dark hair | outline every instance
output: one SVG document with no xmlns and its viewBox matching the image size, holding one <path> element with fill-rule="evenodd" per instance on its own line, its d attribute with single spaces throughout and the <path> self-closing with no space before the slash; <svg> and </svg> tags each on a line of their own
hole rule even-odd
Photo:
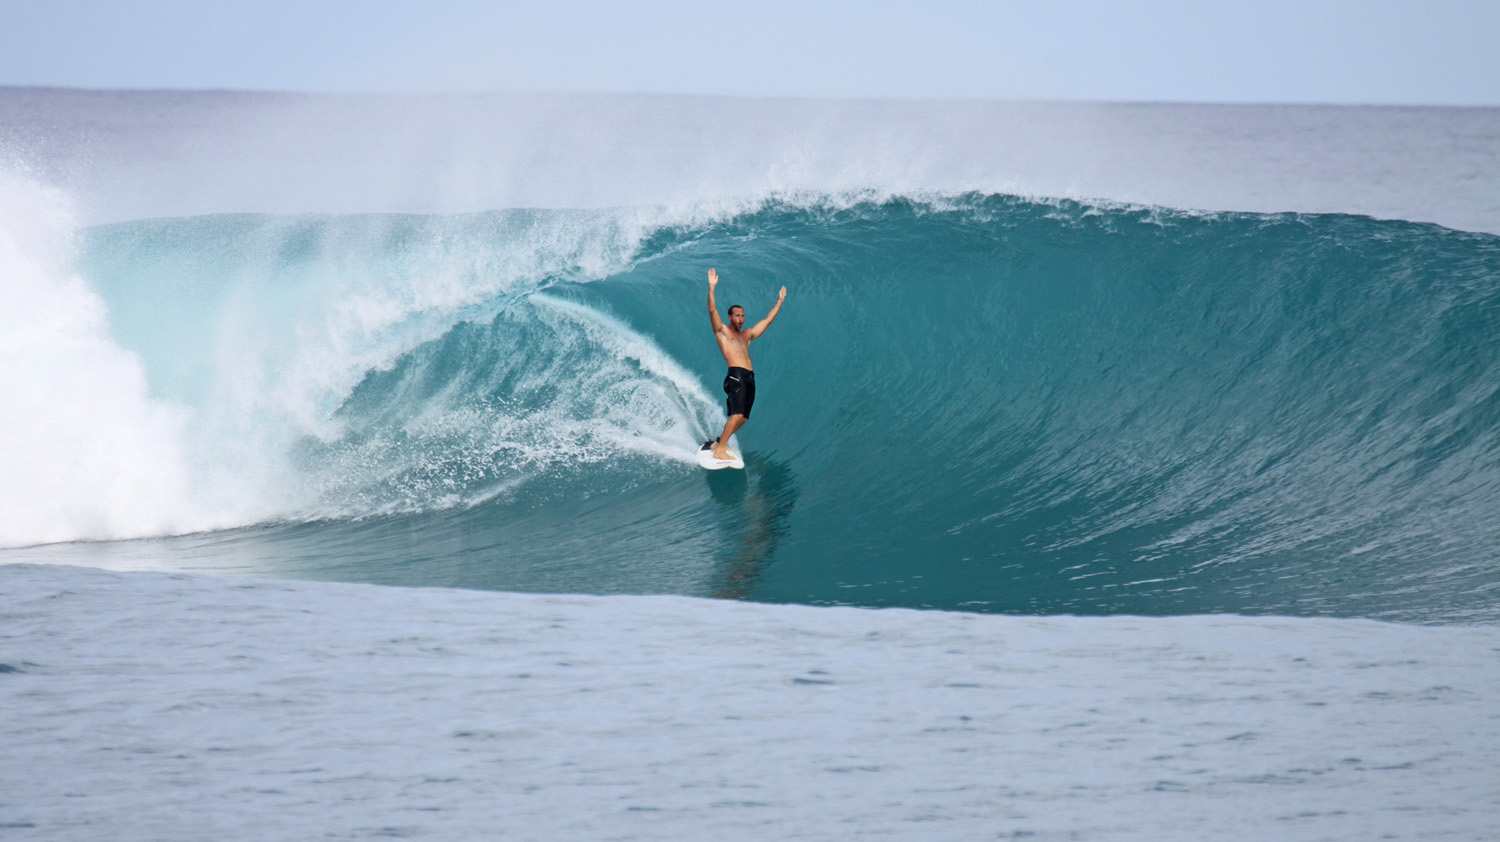
<svg viewBox="0 0 1500 842">
<path fill-rule="evenodd" d="M 729 306 L 728 311 L 731 315 L 734 309 L 739 309 L 744 312 L 743 306 L 736 304 Z"/>
</svg>

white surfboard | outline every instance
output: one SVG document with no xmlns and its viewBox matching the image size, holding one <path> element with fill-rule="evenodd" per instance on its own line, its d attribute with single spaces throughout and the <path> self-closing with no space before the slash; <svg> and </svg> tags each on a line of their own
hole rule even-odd
<svg viewBox="0 0 1500 842">
<path fill-rule="evenodd" d="M 744 469 L 744 462 L 740 455 L 731 450 L 730 453 L 733 458 L 729 460 L 723 460 L 715 458 L 713 452 L 714 439 L 704 443 L 697 453 L 697 458 L 700 465 L 707 470 L 718 470 L 727 468 Z"/>
</svg>

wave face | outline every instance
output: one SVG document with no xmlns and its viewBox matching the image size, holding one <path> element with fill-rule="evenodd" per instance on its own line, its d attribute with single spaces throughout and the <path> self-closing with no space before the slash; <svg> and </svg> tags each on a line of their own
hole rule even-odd
<svg viewBox="0 0 1500 842">
<path fill-rule="evenodd" d="M 204 511 L 180 512 L 185 529 L 257 523 L 228 531 L 90 548 L 107 561 L 411 584 L 598 593 L 659 591 L 780 601 L 1037 613 L 1251 612 L 1367 616 L 1427 622 L 1496 621 L 1500 571 L 1500 237 L 1344 215 L 1203 214 L 966 194 L 942 199 L 771 202 L 716 219 L 671 219 L 643 212 L 510 211 L 460 216 L 210 216 L 124 223 L 87 230 L 76 263 L 109 305 L 114 337 L 144 365 L 153 400 L 189 417 L 182 442 Z M 704 473 L 690 462 L 695 445 L 722 425 L 721 365 L 704 313 L 707 268 L 721 274 L 720 307 L 742 302 L 754 322 L 788 286 L 783 314 L 753 349 L 759 389 L 753 419 L 740 434 L 747 470 Z"/>
</svg>

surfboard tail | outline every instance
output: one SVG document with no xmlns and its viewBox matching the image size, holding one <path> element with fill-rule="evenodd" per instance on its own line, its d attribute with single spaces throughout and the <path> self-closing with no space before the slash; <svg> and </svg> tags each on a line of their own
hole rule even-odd
<svg viewBox="0 0 1500 842">
<path fill-rule="evenodd" d="M 715 438 L 707 441 L 701 446 L 697 454 L 699 463 L 704 469 L 713 470 L 728 468 L 743 469 L 744 465 L 742 457 L 733 451 L 729 451 L 731 459 L 720 459 L 714 456 L 712 450 L 719 439 Z"/>
</svg>

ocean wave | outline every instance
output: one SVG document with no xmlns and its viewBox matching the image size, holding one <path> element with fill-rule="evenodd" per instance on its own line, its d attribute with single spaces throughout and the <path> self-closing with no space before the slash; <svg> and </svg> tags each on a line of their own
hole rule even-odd
<svg viewBox="0 0 1500 842">
<path fill-rule="evenodd" d="M 756 598 L 1012 610 L 1135 612 L 1257 610 L 1457 619 L 1487 615 L 1496 535 L 1485 514 L 1498 504 L 1500 237 L 1344 215 L 1210 213 L 985 194 L 801 194 L 711 210 L 513 211 L 457 216 L 221 216 L 139 221 L 87 230 L 76 265 L 107 303 L 120 353 L 139 356 L 151 391 L 138 399 L 186 413 L 169 441 L 187 452 L 189 499 L 214 501 L 212 522 L 193 503 L 136 531 L 170 524 L 343 522 L 317 536 L 324 555 L 369 552 L 364 530 L 383 517 L 418 518 L 416 530 L 479 529 L 503 562 L 465 573 L 467 550 L 445 557 L 447 583 L 550 588 L 544 575 L 564 524 L 579 531 L 569 587 L 638 589 L 658 573 L 596 575 L 603 567 L 671 565 L 706 535 L 728 536 Z M 762 314 L 782 284 L 791 290 L 783 316 L 754 349 L 762 399 L 740 439 L 751 465 L 740 487 L 703 486 L 687 455 L 720 424 L 719 360 L 706 332 L 703 273 L 712 266 L 726 279 L 719 294 Z M 415 568 L 366 560 L 355 577 L 405 581 Z M 22 539 L 121 537 L 72 526 Z"/>
</svg>

